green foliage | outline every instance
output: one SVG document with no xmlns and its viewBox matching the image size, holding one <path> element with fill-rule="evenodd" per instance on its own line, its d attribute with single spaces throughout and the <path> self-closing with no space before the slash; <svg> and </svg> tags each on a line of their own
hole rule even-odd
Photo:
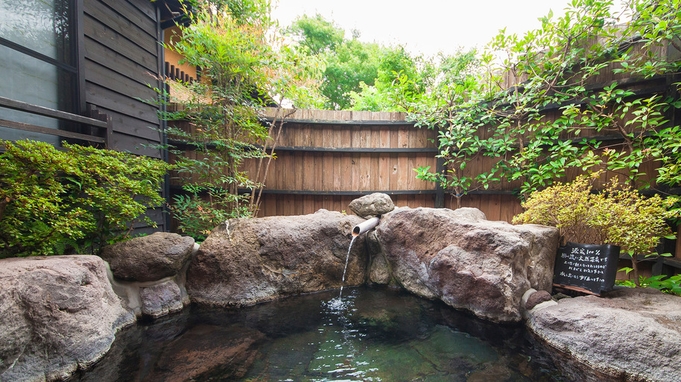
<svg viewBox="0 0 681 382">
<path fill-rule="evenodd" d="M 426 92 L 432 70 L 432 63 L 424 60 L 420 57 L 412 57 L 402 46 L 391 48 L 385 48 L 380 57 L 377 75 L 373 87 L 364 82 L 360 82 L 360 91 L 350 91 L 349 95 L 353 110 L 384 111 L 406 111 L 411 110 L 413 104 L 419 101 Z"/>
<path fill-rule="evenodd" d="M 382 111 L 405 110 L 407 103 L 413 101 L 414 94 L 420 94 L 424 91 L 421 75 L 420 58 L 411 57 L 401 46 L 388 47 L 373 43 L 366 43 L 359 40 L 357 33 L 350 39 L 345 38 L 343 29 L 319 15 L 313 17 L 303 16 L 294 21 L 293 25 L 286 30 L 298 43 L 298 50 L 303 56 L 314 57 L 323 65 L 321 91 L 327 100 L 323 106 L 328 109 L 345 109 Z"/>
<path fill-rule="evenodd" d="M 681 275 L 676 275 L 668 277 L 665 275 L 657 275 L 659 276 L 643 277 L 639 277 L 639 285 L 642 287 L 648 287 L 660 290 L 660 291 L 681 296 Z"/>
<path fill-rule="evenodd" d="M 649 277 L 639 276 L 638 281 L 638 286 L 643 287 L 647 287 L 657 289 L 665 293 L 673 294 L 681 296 L 681 275 L 676 275 L 669 277 L 666 275 L 658 275 Z M 633 288 L 637 286 L 637 283 L 631 280 L 617 280 L 616 284 L 621 286 Z"/>
<path fill-rule="evenodd" d="M 328 51 L 332 51 L 344 41 L 344 33 L 343 29 L 337 26 L 333 22 L 325 20 L 322 15 L 317 14 L 313 17 L 304 15 L 296 19 L 292 25 L 288 28 L 287 33 L 297 36 L 301 45 L 308 49 L 310 54 L 315 55 Z"/>
<path fill-rule="evenodd" d="M 263 93 L 268 81 L 265 65 L 273 56 L 271 49 L 265 42 L 266 25 L 257 24 L 264 21 L 255 18 L 256 24 L 244 24 L 237 18 L 226 12 L 214 14 L 207 9 L 199 9 L 192 16 L 192 23 L 186 27 L 181 27 L 181 33 L 169 48 L 181 54 L 186 62 L 201 68 L 202 81 L 189 84 L 175 83 L 172 90 L 184 98 L 175 100 L 182 105 L 177 111 L 166 113 L 163 119 L 188 122 L 190 126 L 170 127 L 167 132 L 171 144 L 193 150 L 197 155 L 185 155 L 171 146 L 171 151 L 176 154 L 177 173 L 183 177 L 183 187 L 189 196 L 176 196 L 172 208 L 174 217 L 179 221 L 182 232 L 199 238 L 215 226 L 215 219 L 205 219 L 206 214 L 215 216 L 243 210 L 248 201 L 239 196 L 239 188 L 252 188 L 257 187 L 239 167 L 244 159 L 263 154 L 255 145 L 267 138 L 268 128 L 259 120 L 258 107 L 265 102 L 267 95 Z M 214 203 L 204 203 L 199 197 L 204 194 L 216 197 Z"/>
<path fill-rule="evenodd" d="M 491 183 L 512 182 L 523 197 L 565 178 L 570 171 L 579 172 L 602 169 L 626 178 L 639 189 L 654 187 L 663 192 L 681 184 L 681 153 L 679 149 L 679 127 L 670 124 L 669 115 L 681 105 L 677 88 L 658 94 L 639 96 L 630 84 L 635 79 L 666 76 L 671 84 L 681 64 L 679 60 L 667 60 L 666 47 L 671 51 L 677 48 L 681 21 L 677 2 L 669 0 L 654 2 L 639 0 L 622 2 L 615 8 L 612 1 L 573 0 L 562 17 L 555 18 L 550 14 L 540 20 L 542 26 L 521 36 L 501 32 L 478 58 L 474 65 L 477 70 L 463 69 L 464 77 L 452 82 L 450 95 L 440 98 L 455 102 L 430 102 L 417 109 L 413 118 L 419 125 L 439 130 L 440 156 L 446 163 L 446 173 L 437 173 L 424 169 L 418 170 L 419 178 L 437 180 L 457 198 L 471 191 L 489 187 Z M 472 173 L 469 164 L 483 161 L 487 167 L 480 172 Z M 660 164 L 657 176 L 645 172 L 645 167 Z M 601 77 L 608 69 L 617 74 L 604 83 Z"/>
<path fill-rule="evenodd" d="M 296 51 L 285 45 L 278 46 L 269 13 L 269 2 L 265 0 L 221 1 L 219 11 L 212 10 L 209 3 L 196 5 L 190 14 L 191 24 L 179 27 L 180 32 L 167 47 L 183 56 L 183 61 L 201 69 L 201 81 L 192 83 L 176 82 L 172 84 L 171 101 L 179 105 L 162 114 L 162 118 L 172 121 L 180 121 L 167 129 L 170 145 L 169 150 L 176 155 L 177 174 L 182 178 L 184 194 L 174 197 L 172 210 L 182 232 L 200 240 L 215 226 L 229 217 L 244 217 L 256 215 L 269 161 L 275 158 L 273 148 L 276 143 L 276 132 L 281 129 L 281 116 L 270 123 L 260 116 L 264 107 L 274 104 L 275 100 L 289 100 L 299 105 L 315 105 L 320 97 L 315 77 L 318 64 L 313 60 L 297 55 Z M 254 173 L 245 172 L 243 165 L 245 160 L 254 160 L 257 164 Z M 192 151 L 193 155 L 186 155 L 185 150 Z"/>
<path fill-rule="evenodd" d="M 637 255 L 656 256 L 654 250 L 661 238 L 670 234 L 670 230 L 665 220 L 670 214 L 666 207 L 667 202 L 658 195 L 646 198 L 628 184 L 618 182 L 617 178 L 612 178 L 601 192 L 594 192 L 593 183 L 603 172 L 598 172 L 591 175 L 583 175 L 568 183 L 557 183 L 543 190 L 534 192 L 522 205 L 525 211 L 513 218 L 513 223 L 518 224 L 526 223 L 553 226 L 559 229 L 562 243 L 571 242 L 593 244 L 610 244 L 620 246 L 622 252 L 630 254 L 634 276 L 638 278 Z"/>
<path fill-rule="evenodd" d="M 178 223 L 178 229 L 187 235 L 191 236 L 200 242 L 206 239 L 212 229 L 229 219 L 249 215 L 247 210 L 238 211 L 231 209 L 229 204 L 233 202 L 232 198 L 241 196 L 235 196 L 227 193 L 224 189 L 216 188 L 209 188 L 207 191 L 207 197 L 202 197 L 199 193 L 204 189 L 188 185 L 184 188 L 192 193 L 186 194 L 175 195 L 174 199 L 173 208 L 174 216 Z"/>
<path fill-rule="evenodd" d="M 350 91 L 360 91 L 360 82 L 372 86 L 378 76 L 382 49 L 377 43 L 364 43 L 354 39 L 345 41 L 332 52 L 326 55 L 326 68 L 324 72 L 324 81 L 322 85 L 322 92 L 329 100 L 326 106 L 330 109 L 349 109 L 351 105 Z"/>
<path fill-rule="evenodd" d="M 0 141 L 6 151 L 0 155 L 0 257 L 61 254 L 71 251 L 82 252 L 88 249 L 96 252 L 110 241 L 120 240 L 128 236 L 135 222 L 141 220 L 153 225 L 149 219 L 143 216 L 147 208 L 159 207 L 165 201 L 159 194 L 163 178 L 169 167 L 166 163 L 153 159 L 115 151 L 65 144 L 63 152 L 46 143 L 25 140 L 16 142 Z"/>
<path fill-rule="evenodd" d="M 522 204 L 526 211 L 514 217 L 513 222 L 517 224 L 521 223 L 540 224 L 557 227 L 560 232 L 563 244 L 567 241 L 580 243 L 617 245 L 621 247 L 621 251 L 632 254 L 648 254 L 652 252 L 661 238 L 670 234 L 665 218 L 668 214 L 663 200 L 657 195 L 647 198 L 643 196 L 627 184 L 620 183 L 613 177 L 601 192 L 595 192 L 592 185 L 601 173 L 583 175 L 568 183 L 558 183 L 543 190 L 535 192 Z"/>
</svg>

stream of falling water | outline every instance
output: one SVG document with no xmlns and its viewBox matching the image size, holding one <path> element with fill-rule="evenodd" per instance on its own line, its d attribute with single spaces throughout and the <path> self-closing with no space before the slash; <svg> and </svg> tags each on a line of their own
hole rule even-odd
<svg viewBox="0 0 681 382">
<path fill-rule="evenodd" d="M 353 244 L 355 240 L 358 236 L 353 236 L 352 240 L 351 240 L 347 254 L 343 273 L 342 277 L 342 281 L 340 289 L 339 298 L 340 299 L 342 298 L 343 288 L 345 281 L 346 274 L 350 255 Z"/>
</svg>

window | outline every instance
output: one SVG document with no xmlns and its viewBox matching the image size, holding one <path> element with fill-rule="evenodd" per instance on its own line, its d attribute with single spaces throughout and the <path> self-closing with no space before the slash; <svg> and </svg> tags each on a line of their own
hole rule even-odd
<svg viewBox="0 0 681 382">
<path fill-rule="evenodd" d="M 78 113 L 77 90 L 78 75 L 77 65 L 75 27 L 75 2 L 67 0 L 0 0 L 0 13 L 3 19 L 0 26 L 0 96 L 15 100 L 68 112 Z M 67 127 L 52 119 L 26 113 L 0 108 L 0 119 L 22 122 L 45 127 L 58 129 Z M 0 127 L 0 138 L 13 140 L 27 138 L 45 141 L 55 144 L 59 143 L 58 137 Z"/>
</svg>

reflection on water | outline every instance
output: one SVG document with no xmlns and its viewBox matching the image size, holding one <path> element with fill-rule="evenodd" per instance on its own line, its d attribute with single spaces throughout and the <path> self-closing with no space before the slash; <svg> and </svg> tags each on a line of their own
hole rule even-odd
<svg viewBox="0 0 681 382">
<path fill-rule="evenodd" d="M 298 297 L 238 310 L 193 308 L 186 312 L 147 324 L 127 329 L 120 333 L 109 354 L 91 370 L 79 377 L 83 381 L 214 381 L 227 380 L 250 381 L 561 381 L 554 368 L 534 347 L 522 327 L 502 327 L 475 319 L 455 311 L 443 304 L 420 299 L 404 292 L 381 288 L 357 288 L 349 291 L 341 300 L 336 291 Z"/>
</svg>

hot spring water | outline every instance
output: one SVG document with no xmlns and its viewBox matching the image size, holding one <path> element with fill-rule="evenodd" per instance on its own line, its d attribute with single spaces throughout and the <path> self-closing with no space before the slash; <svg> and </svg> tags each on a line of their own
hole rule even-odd
<svg viewBox="0 0 681 382">
<path fill-rule="evenodd" d="M 550 362 L 546 361 L 522 326 L 506 327 L 482 321 L 454 310 L 442 303 L 424 300 L 402 291 L 386 288 L 350 288 L 341 300 L 336 291 L 300 296 L 241 309 L 210 309 L 193 306 L 179 314 L 123 330 L 106 356 L 91 370 L 80 376 L 80 381 L 221 381 L 226 380 L 251 381 L 558 381 L 557 373 Z"/>
</svg>

